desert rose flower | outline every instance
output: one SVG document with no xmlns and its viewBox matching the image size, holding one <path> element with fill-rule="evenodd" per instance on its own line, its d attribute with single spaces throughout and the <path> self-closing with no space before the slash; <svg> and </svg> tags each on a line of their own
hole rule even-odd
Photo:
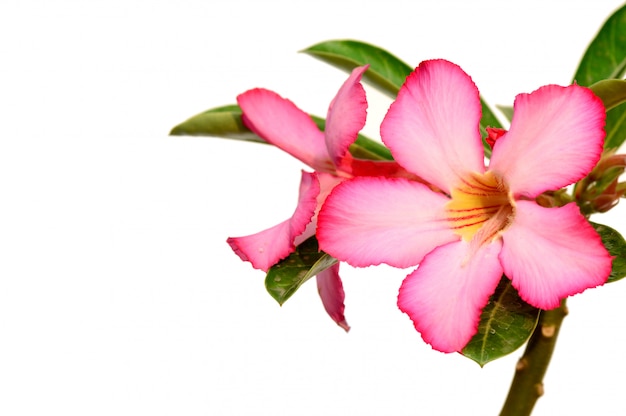
<svg viewBox="0 0 626 416">
<path fill-rule="evenodd" d="M 610 273 L 612 260 L 599 236 L 573 203 L 553 208 L 542 207 L 534 201 L 542 192 L 563 188 L 583 178 L 599 160 L 603 148 L 605 111 L 601 101 L 587 88 L 575 85 L 565 87 L 549 85 L 516 97 L 512 122 L 508 132 L 492 130 L 490 139 L 494 144 L 490 162 L 486 168 L 479 127 L 481 108 L 478 90 L 469 76 L 459 66 L 444 60 L 424 61 L 407 79 L 381 125 L 381 137 L 399 164 L 431 184 L 430 188 L 421 183 L 400 178 L 355 178 L 338 185 L 327 199 L 319 215 L 318 234 L 321 249 L 358 268 L 383 263 L 402 268 L 419 265 L 402 283 L 398 297 L 398 307 L 409 316 L 425 341 L 442 352 L 460 351 L 477 331 L 480 314 L 504 273 L 526 302 L 541 309 L 555 309 L 563 298 L 605 283 Z"/>
<path fill-rule="evenodd" d="M 370 175 L 411 176 L 395 162 L 362 160 L 353 158 L 348 148 L 357 138 L 366 121 L 367 109 L 366 94 L 360 82 L 367 65 L 354 69 L 330 104 L 327 114 L 325 132 L 321 131 L 308 114 L 298 108 L 290 101 L 269 90 L 259 88 L 250 90 L 238 96 L 238 103 L 242 110 L 244 123 L 260 137 L 293 156 L 314 169 L 314 173 L 302 172 L 298 204 L 292 217 L 277 225 L 261 232 L 243 237 L 230 237 L 227 242 L 242 260 L 250 262 L 255 268 L 266 271 L 294 251 L 296 246 L 315 234 L 319 209 L 333 187 L 346 179 L 359 175 Z M 344 294 L 339 272 L 339 263 L 316 275 L 318 290 L 326 310 L 333 320 L 346 330 L 350 329 L 344 318 Z"/>
</svg>

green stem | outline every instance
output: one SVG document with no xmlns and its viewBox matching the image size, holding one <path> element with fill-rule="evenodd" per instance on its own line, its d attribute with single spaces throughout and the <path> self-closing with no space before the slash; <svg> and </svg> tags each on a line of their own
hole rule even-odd
<svg viewBox="0 0 626 416">
<path fill-rule="evenodd" d="M 566 303 L 564 299 L 559 308 L 541 312 L 538 324 L 529 340 L 523 355 L 517 363 L 514 377 L 508 395 L 499 416 L 530 416 L 536 402 L 543 393 L 543 379 L 546 372 L 555 347 L 559 331 L 563 320 L 567 313 Z"/>
</svg>

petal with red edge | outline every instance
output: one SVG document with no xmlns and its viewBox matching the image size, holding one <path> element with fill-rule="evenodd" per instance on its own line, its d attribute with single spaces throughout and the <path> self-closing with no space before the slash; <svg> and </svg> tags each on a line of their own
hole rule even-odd
<svg viewBox="0 0 626 416">
<path fill-rule="evenodd" d="M 244 261 L 248 261 L 252 264 L 254 268 L 267 272 L 269 268 L 275 264 L 280 260 L 288 256 L 295 248 L 291 237 L 289 219 L 281 223 L 263 231 L 251 235 L 240 237 L 231 237 L 227 239 L 227 243 L 231 246 L 232 250 Z"/>
<path fill-rule="evenodd" d="M 227 241 L 235 253 L 244 261 L 250 261 L 255 268 L 266 271 L 280 260 L 286 257 L 295 250 L 294 239 L 304 232 L 316 210 L 317 204 L 317 198 L 320 188 L 315 174 L 302 171 L 298 204 L 294 213 L 291 218 L 273 227 L 255 234 L 242 237 L 230 237 Z"/>
<path fill-rule="evenodd" d="M 513 222 L 503 235 L 503 247 L 500 257 L 505 273 L 509 277 L 522 298 L 531 305 L 543 309 L 550 309 L 559 306 L 561 299 L 605 283 L 611 271 L 612 259 L 602 243 L 598 234 L 580 213 L 578 207 L 573 203 L 557 208 L 544 208 L 531 201 L 518 201 Z"/>
<path fill-rule="evenodd" d="M 242 108 L 244 124 L 254 132 L 269 143 L 276 146 L 317 170 L 335 170 L 327 151 L 323 131 L 322 133 L 309 115 L 298 108 L 290 101 L 269 90 L 257 88 L 245 92 L 237 97 L 238 104 Z"/>
<path fill-rule="evenodd" d="M 484 154 L 479 127 L 482 111 L 477 88 L 469 76 L 459 66 L 444 60 L 423 61 L 418 68 L 408 76 L 406 81 L 399 91 L 397 99 L 391 106 L 381 125 L 381 134 L 383 142 L 389 147 L 395 159 L 408 170 L 448 193 L 459 181 L 459 177 L 464 177 L 471 172 L 484 173 Z"/>
<path fill-rule="evenodd" d="M 346 321 L 344 314 L 345 307 L 344 302 L 345 295 L 341 279 L 339 275 L 339 263 L 338 263 L 323 271 L 316 276 L 318 291 L 324 307 L 329 316 L 342 328 L 347 332 L 350 328 Z"/>
<path fill-rule="evenodd" d="M 463 241 L 451 243 L 437 248 L 426 256 L 418 268 L 403 281 L 398 297 L 398 307 L 409 316 L 423 339 L 435 349 L 444 352 L 460 351 L 477 331 L 481 313 L 495 289 L 502 275 L 502 268 L 498 259 L 498 255 L 502 243 L 498 240 L 492 243 L 484 245 L 477 249 L 473 248 L 470 243 Z"/>
<path fill-rule="evenodd" d="M 342 160 L 347 153 L 349 147 L 356 139 L 359 132 L 364 126 L 366 121 L 367 109 L 366 93 L 360 82 L 363 73 L 368 69 L 367 65 L 354 69 L 349 77 L 344 83 L 331 103 L 328 110 L 325 128 L 325 136 L 328 152 L 337 167 L 341 166 Z"/>
<path fill-rule="evenodd" d="M 460 238 L 451 230 L 446 219 L 444 206 L 449 200 L 445 195 L 433 192 L 423 184 L 400 178 L 357 177 L 342 183 L 335 188 L 325 202 L 319 214 L 317 236 L 321 249 L 338 259 L 358 267 L 362 267 L 384 263 L 397 267 L 407 267 L 417 265 L 426 253 L 440 245 Z"/>
<path fill-rule="evenodd" d="M 556 190 L 571 184 L 586 176 L 599 160 L 603 148 L 604 136 L 605 111 L 601 100 L 587 88 L 576 85 L 565 87 L 550 85 L 539 88 L 531 94 L 521 94 L 516 97 L 514 105 L 514 114 L 509 131 L 495 143 L 489 168 L 503 177 L 514 194 L 533 198 L 546 190 Z"/>
</svg>

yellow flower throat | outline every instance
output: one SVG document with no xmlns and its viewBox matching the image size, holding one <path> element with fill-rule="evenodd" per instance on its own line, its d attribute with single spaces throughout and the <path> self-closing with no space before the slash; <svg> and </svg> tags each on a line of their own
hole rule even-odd
<svg viewBox="0 0 626 416">
<path fill-rule="evenodd" d="M 447 219 L 452 229 L 465 241 L 470 241 L 475 237 L 480 239 L 479 243 L 491 241 L 499 236 L 501 232 L 511 223 L 515 209 L 514 202 L 505 183 L 495 174 L 489 171 L 484 174 L 472 174 L 465 178 L 462 183 L 451 191 L 451 199 L 446 206 Z"/>
</svg>

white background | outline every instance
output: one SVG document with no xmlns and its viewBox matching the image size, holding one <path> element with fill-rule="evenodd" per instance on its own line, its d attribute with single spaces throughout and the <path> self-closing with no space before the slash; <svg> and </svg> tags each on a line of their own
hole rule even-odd
<svg viewBox="0 0 626 416">
<path fill-rule="evenodd" d="M 381 267 L 354 270 L 342 265 L 350 334 L 346 334 L 324 314 L 313 283 L 306 285 L 281 308 L 264 292 L 263 273 L 240 261 L 225 243 L 226 238 L 258 231 L 289 217 L 295 205 L 301 164 L 272 147 L 213 138 L 168 137 L 171 127 L 205 109 L 234 102 L 237 94 L 257 85 L 273 89 L 310 112 L 321 115 L 347 75 L 297 51 L 325 39 L 354 38 L 382 46 L 412 65 L 429 58 L 445 58 L 462 65 L 491 104 L 511 104 L 515 95 L 549 83 L 568 84 L 587 44 L 621 1 L 431 1 L 177 1 L 2 1 L 0 14 L 0 415 L 496 415 L 504 399 L 520 350 L 483 368 L 458 354 L 439 354 L 423 343 L 406 316 L 395 308 L 397 289 L 408 271 Z M 625 282 L 619 282 L 573 297 L 535 415 L 576 414 L 620 415 L 626 413 L 621 375 L 626 371 Z M 370 105 L 367 133 L 373 138 L 390 100 L 368 89 Z M 625 203 L 606 216 L 594 218 L 626 233 Z"/>
</svg>

